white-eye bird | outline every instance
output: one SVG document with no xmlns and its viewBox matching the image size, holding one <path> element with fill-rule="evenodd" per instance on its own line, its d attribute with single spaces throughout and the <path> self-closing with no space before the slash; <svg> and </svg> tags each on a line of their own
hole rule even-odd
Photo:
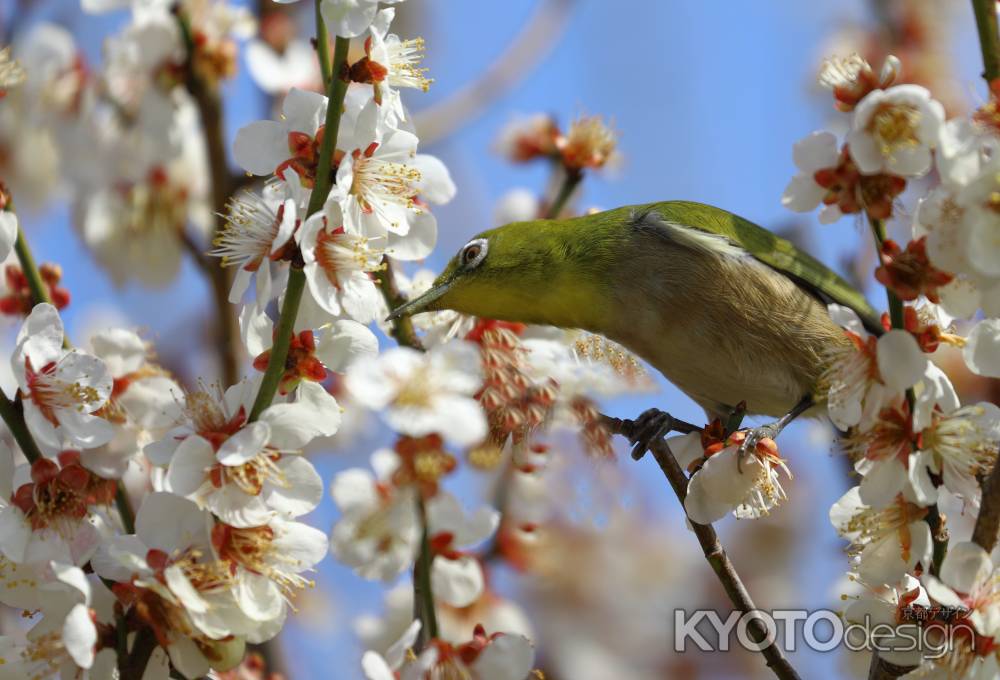
<svg viewBox="0 0 1000 680">
<path fill-rule="evenodd" d="M 826 304 L 834 302 L 854 309 L 873 333 L 882 332 L 877 316 L 860 293 L 813 257 L 765 229 L 724 210 L 694 202 L 672 201 L 625 207 L 576 218 L 519 222 L 482 232 L 464 246 L 425 293 L 394 310 L 390 318 L 432 310 L 449 309 L 479 317 L 588 330 L 618 342 L 648 362 L 704 409 L 709 419 L 726 418 L 743 401 L 749 414 L 781 416 L 779 420 L 750 432 L 747 442 L 777 435 L 791 419 L 825 402 L 821 379 L 832 351 L 850 341 L 829 316 Z M 641 456 L 649 442 L 670 430 L 670 416 L 652 409 L 641 416 L 635 455 Z"/>
</svg>

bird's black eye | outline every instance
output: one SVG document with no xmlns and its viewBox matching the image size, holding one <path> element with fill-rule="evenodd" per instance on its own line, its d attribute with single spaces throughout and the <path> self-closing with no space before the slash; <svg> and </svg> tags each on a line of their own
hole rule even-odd
<svg viewBox="0 0 1000 680">
<path fill-rule="evenodd" d="M 486 256 L 488 242 L 484 239 L 477 239 L 468 243 L 462 250 L 460 256 L 461 266 L 466 269 L 470 269 L 479 265 Z"/>
</svg>

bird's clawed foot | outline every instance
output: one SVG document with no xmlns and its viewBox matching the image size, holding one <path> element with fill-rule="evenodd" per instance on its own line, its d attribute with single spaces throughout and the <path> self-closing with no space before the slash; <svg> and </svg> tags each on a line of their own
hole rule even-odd
<svg viewBox="0 0 1000 680">
<path fill-rule="evenodd" d="M 745 437 L 741 443 L 738 452 L 738 465 L 740 465 L 747 455 L 756 450 L 759 443 L 765 439 L 775 440 L 785 426 L 781 420 L 745 430 Z"/>
<path fill-rule="evenodd" d="M 662 438 L 674 429 L 676 421 L 670 414 L 655 408 L 651 408 L 643 412 L 633 422 L 633 429 L 629 440 L 634 446 L 630 456 L 635 460 L 641 459 L 654 442 Z"/>
</svg>

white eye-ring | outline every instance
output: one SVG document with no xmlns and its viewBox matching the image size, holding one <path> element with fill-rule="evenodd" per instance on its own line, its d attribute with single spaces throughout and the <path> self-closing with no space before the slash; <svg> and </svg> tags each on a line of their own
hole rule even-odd
<svg viewBox="0 0 1000 680">
<path fill-rule="evenodd" d="M 464 246 L 460 253 L 460 263 L 462 268 L 468 270 L 476 267 L 485 259 L 488 249 L 488 239 L 480 238 L 471 241 Z"/>
</svg>

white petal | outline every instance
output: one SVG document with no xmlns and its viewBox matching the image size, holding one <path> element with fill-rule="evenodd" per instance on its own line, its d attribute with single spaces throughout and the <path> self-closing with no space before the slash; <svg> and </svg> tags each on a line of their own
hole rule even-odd
<svg viewBox="0 0 1000 680">
<path fill-rule="evenodd" d="M 484 579 L 481 566 L 476 558 L 465 556 L 453 560 L 438 556 L 433 559 L 431 570 L 431 579 L 433 591 L 436 597 L 449 604 L 456 607 L 465 607 L 476 601 L 482 593 L 484 586 Z"/>
<path fill-rule="evenodd" d="M 268 506 L 286 517 L 297 517 L 312 511 L 319 504 L 323 494 L 323 483 L 322 479 L 311 463 L 301 456 L 284 456 L 278 463 L 289 485 L 288 488 L 275 486 L 265 489 L 265 501 Z"/>
<path fill-rule="evenodd" d="M 62 633 L 62 640 L 68 652 L 78 667 L 86 669 L 90 668 L 94 661 L 97 631 L 87 606 L 83 604 L 77 604 L 71 609 L 64 622 Z"/>
<path fill-rule="evenodd" d="M 113 328 L 95 334 L 90 340 L 95 356 L 104 362 L 112 376 L 119 377 L 136 371 L 145 363 L 147 352 L 147 345 L 135 332 L 120 328 Z"/>
<path fill-rule="evenodd" d="M 977 544 L 970 542 L 957 542 L 950 547 L 941 568 L 940 577 L 942 581 L 958 592 L 968 594 L 989 577 L 993 570 L 993 563 L 988 554 Z"/>
<path fill-rule="evenodd" d="M 417 184 L 422 198 L 432 203 L 439 204 L 445 204 L 452 200 L 456 193 L 456 187 L 445 164 L 435 156 L 424 154 L 418 154 L 411 159 L 409 164 L 420 172 L 420 179 Z"/>
<path fill-rule="evenodd" d="M 995 378 L 1000 378 L 1000 319 L 985 319 L 976 324 L 969 334 L 963 353 L 965 361 L 971 371 L 979 375 Z"/>
<path fill-rule="evenodd" d="M 10 253 L 17 238 L 18 226 L 18 219 L 15 213 L 8 211 L 2 211 L 0 214 L 0 260 L 6 259 Z"/>
<path fill-rule="evenodd" d="M 261 414 L 261 422 L 266 422 L 270 428 L 270 444 L 278 449 L 289 451 L 301 449 L 316 437 L 331 436 L 337 432 L 342 418 L 341 410 L 336 400 L 322 385 L 309 381 L 302 381 L 296 389 L 296 402 L 272 405 Z"/>
<path fill-rule="evenodd" d="M 344 513 L 361 508 L 371 508 L 377 506 L 378 500 L 374 477 L 369 471 L 361 468 L 351 468 L 336 475 L 331 484 L 331 497 L 339 509 Z"/>
<path fill-rule="evenodd" d="M 821 169 L 837 165 L 839 154 L 837 137 L 833 133 L 825 131 L 816 131 L 794 144 L 793 149 L 793 160 L 796 166 L 807 173 L 813 173 Z"/>
<path fill-rule="evenodd" d="M 534 665 L 534 650 L 529 640 L 522 635 L 502 634 L 492 640 L 474 662 L 473 667 L 476 672 L 478 680 L 522 680 L 530 674 Z"/>
<path fill-rule="evenodd" d="M 790 210 L 797 212 L 808 212 L 817 208 L 825 195 L 827 190 L 817 184 L 811 175 L 800 174 L 793 177 L 789 182 L 781 198 L 782 205 Z"/>
<path fill-rule="evenodd" d="M 190 496 L 196 493 L 206 482 L 211 468 L 216 462 L 215 454 L 210 443 L 197 435 L 190 435 L 177 448 L 169 464 L 165 479 L 165 485 L 168 490 L 181 496 Z"/>
<path fill-rule="evenodd" d="M 366 326 L 351 320 L 336 320 L 327 328 L 321 331 L 315 354 L 328 370 L 338 373 L 344 373 L 350 365 L 360 358 L 373 357 L 378 354 L 378 340 L 372 331 Z"/>
<path fill-rule="evenodd" d="M 923 376 L 928 360 L 911 334 L 901 329 L 892 329 L 877 340 L 877 358 L 880 374 L 888 389 L 897 392 L 901 392 L 911 387 Z"/>
<path fill-rule="evenodd" d="M 678 463 L 683 469 L 687 469 L 693 462 L 704 457 L 704 450 L 701 443 L 701 436 L 700 432 L 693 432 L 687 434 L 668 437 L 666 441 L 670 449 Z"/>
<path fill-rule="evenodd" d="M 861 479 L 860 490 L 860 498 L 863 503 L 874 508 L 882 508 L 892 501 L 903 488 L 908 478 L 908 469 L 895 458 L 885 460 L 875 461 L 865 476 Z"/>
<path fill-rule="evenodd" d="M 225 466 L 238 466 L 243 464 L 260 454 L 268 443 L 271 433 L 270 427 L 266 421 L 260 420 L 248 424 L 223 442 L 216 454 L 216 459 Z"/>
<path fill-rule="evenodd" d="M 437 241 L 438 231 L 436 218 L 431 212 L 424 210 L 420 212 L 410 215 L 408 220 L 410 227 L 405 235 L 400 235 L 395 232 L 389 232 L 386 247 L 386 253 L 393 258 L 404 261 L 420 260 L 426 258 L 433 250 Z"/>
<path fill-rule="evenodd" d="M 272 121 L 261 120 L 252 122 L 238 131 L 233 144 L 233 151 L 236 162 L 249 172 L 262 176 L 271 175 L 279 164 L 290 156 L 285 128 L 282 124 Z"/>
<path fill-rule="evenodd" d="M 136 520 L 136 534 L 147 547 L 163 550 L 167 552 L 192 546 L 204 546 L 208 545 L 207 528 L 207 515 L 192 502 L 170 493 L 156 492 L 146 495 L 137 513 Z"/>
</svg>

